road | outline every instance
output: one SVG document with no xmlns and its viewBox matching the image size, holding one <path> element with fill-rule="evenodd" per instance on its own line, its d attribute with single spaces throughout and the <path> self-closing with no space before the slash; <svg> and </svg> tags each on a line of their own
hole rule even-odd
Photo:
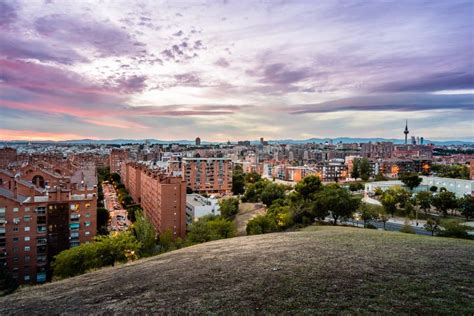
<svg viewBox="0 0 474 316">
<path fill-rule="evenodd" d="M 388 221 L 385 225 L 385 229 L 388 231 L 400 231 L 400 229 L 405 225 L 403 224 L 398 222 Z M 431 236 L 431 232 L 425 230 L 421 225 L 417 226 L 411 225 L 416 234 L 424 235 L 428 235 Z M 363 221 L 358 220 L 360 221 L 341 221 L 340 223 L 342 224 L 351 225 L 359 227 L 363 227 Z M 384 227 L 383 222 L 370 221 L 369 223 L 373 225 L 379 229 L 383 229 Z M 332 217 L 327 217 L 326 220 L 331 222 L 333 221 Z"/>
<path fill-rule="evenodd" d="M 131 224 L 127 217 L 127 212 L 121 205 L 118 201 L 117 195 L 113 185 L 107 183 L 103 183 L 103 188 L 105 204 L 106 209 L 110 212 L 110 222 L 109 231 L 126 231 Z"/>
</svg>

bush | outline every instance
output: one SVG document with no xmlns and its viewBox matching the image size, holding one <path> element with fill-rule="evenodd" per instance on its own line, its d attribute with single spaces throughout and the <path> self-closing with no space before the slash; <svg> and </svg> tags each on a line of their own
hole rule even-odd
<svg viewBox="0 0 474 316">
<path fill-rule="evenodd" d="M 366 225 L 366 228 L 369 229 L 377 229 L 377 227 L 370 223 Z"/>
<path fill-rule="evenodd" d="M 239 210 L 239 200 L 236 198 L 224 198 L 226 199 L 221 199 L 219 202 L 219 206 L 220 212 L 222 217 L 228 219 L 233 220 L 237 214 Z"/>
<path fill-rule="evenodd" d="M 400 232 L 412 234 L 415 234 L 416 233 L 412 226 L 408 223 L 406 222 L 402 227 L 400 230 Z"/>
<path fill-rule="evenodd" d="M 462 225 L 455 221 L 452 221 L 445 224 L 444 225 L 444 230 L 441 230 L 438 235 L 440 236 L 447 237 L 459 238 L 468 239 L 472 239 L 472 238 L 466 231 L 466 227 Z"/>
<path fill-rule="evenodd" d="M 201 243 L 209 241 L 214 240 L 233 237 L 236 235 L 236 230 L 235 226 L 233 222 L 224 218 L 217 216 L 206 216 L 201 218 L 197 221 L 191 224 L 190 229 L 188 236 L 189 241 L 193 243 Z"/>
<path fill-rule="evenodd" d="M 259 215 L 249 221 L 246 228 L 247 235 L 263 234 L 268 233 L 275 232 L 279 229 L 278 228 L 274 220 L 268 216 L 264 215 Z"/>
</svg>

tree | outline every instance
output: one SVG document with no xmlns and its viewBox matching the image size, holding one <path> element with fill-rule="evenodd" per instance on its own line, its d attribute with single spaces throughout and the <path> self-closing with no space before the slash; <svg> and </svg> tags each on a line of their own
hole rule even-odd
<svg viewBox="0 0 474 316">
<path fill-rule="evenodd" d="M 199 243 L 206 242 L 212 240 L 234 237 L 236 233 L 235 224 L 231 221 L 218 216 L 204 216 L 190 226 L 190 230 L 188 234 L 188 238 L 191 242 L 195 243 Z"/>
<path fill-rule="evenodd" d="M 274 232 L 278 230 L 275 221 L 271 218 L 265 215 L 259 215 L 248 221 L 246 229 L 247 235 L 263 234 L 268 233 Z"/>
<path fill-rule="evenodd" d="M 396 197 L 387 190 L 382 196 L 381 201 L 381 202 L 386 213 L 390 214 L 393 218 L 395 211 L 397 210 L 396 203 L 397 205 L 397 201 Z"/>
<path fill-rule="evenodd" d="M 261 194 L 261 199 L 264 204 L 268 206 L 270 206 L 274 200 L 280 199 L 285 197 L 285 186 L 273 183 L 270 183 L 266 185 Z"/>
<path fill-rule="evenodd" d="M 110 214 L 108 210 L 104 208 L 97 208 L 97 228 L 98 234 L 102 235 L 106 235 L 108 234 L 107 227 L 110 216 Z"/>
<path fill-rule="evenodd" d="M 349 185 L 349 190 L 353 192 L 362 190 L 364 189 L 364 185 L 360 182 L 351 182 Z"/>
<path fill-rule="evenodd" d="M 121 178 L 119 174 L 117 173 L 112 173 L 111 175 L 110 173 L 110 178 L 112 182 L 116 183 L 120 183 L 121 182 Z"/>
<path fill-rule="evenodd" d="M 457 201 L 454 193 L 449 191 L 443 191 L 434 196 L 432 203 L 440 213 L 441 213 L 445 216 L 447 216 L 447 211 L 451 209 L 453 209 L 457 207 Z"/>
<path fill-rule="evenodd" d="M 172 233 L 171 229 L 166 229 L 166 230 L 162 232 L 159 236 L 159 240 L 160 250 L 162 252 L 166 252 L 171 250 L 175 248 L 173 237 L 173 233 Z"/>
<path fill-rule="evenodd" d="M 359 173 L 360 165 L 360 160 L 358 159 L 354 159 L 353 161 L 353 165 L 351 173 L 351 178 L 358 179 L 360 176 L 360 171 Z"/>
<path fill-rule="evenodd" d="M 431 186 L 429 190 L 431 190 L 429 191 L 434 193 L 437 192 L 438 188 L 437 186 Z"/>
<path fill-rule="evenodd" d="M 245 191 L 245 178 L 243 174 L 241 173 L 234 173 L 232 176 L 232 191 L 234 195 L 239 195 L 244 193 Z"/>
<path fill-rule="evenodd" d="M 427 191 L 420 191 L 422 192 L 418 192 L 415 197 L 416 204 L 423 210 L 425 214 L 429 214 L 428 213 L 431 208 L 431 204 L 433 199 L 433 196 L 431 192 Z"/>
<path fill-rule="evenodd" d="M 328 185 L 320 192 L 316 196 L 315 204 L 314 205 L 314 209 L 319 216 L 323 214 L 331 214 L 334 220 L 334 225 L 337 225 L 337 220 L 342 217 L 352 217 L 352 215 L 357 209 L 360 203 L 360 197 L 354 197 L 346 190 L 342 188 L 337 185 Z"/>
<path fill-rule="evenodd" d="M 6 295 L 11 293 L 15 291 L 18 287 L 18 283 L 17 282 L 12 276 L 9 272 L 7 266 L 1 265 L 0 268 L 0 296 Z"/>
<path fill-rule="evenodd" d="M 145 216 L 142 211 L 137 211 L 135 215 L 136 216 L 136 220 L 132 227 L 133 233 L 137 240 L 141 243 L 140 252 L 140 256 L 145 257 L 153 255 L 155 253 L 156 245 L 156 230 L 152 223 Z"/>
<path fill-rule="evenodd" d="M 102 267 L 115 264 L 115 262 L 125 262 L 137 258 L 137 253 L 141 246 L 134 236 L 128 232 L 125 232 L 117 234 L 97 237 L 95 242 L 86 243 L 76 247 L 65 250 L 56 255 L 52 264 L 53 272 L 54 277 L 61 279 L 85 273 L 85 272 Z"/>
<path fill-rule="evenodd" d="M 440 230 L 439 227 L 439 221 L 440 220 L 429 217 L 425 225 L 424 226 L 425 230 L 426 230 L 432 233 L 432 236 Z"/>
<path fill-rule="evenodd" d="M 362 158 L 360 161 L 359 168 L 360 176 L 363 181 L 365 181 L 369 180 L 371 173 L 371 166 L 369 160 L 366 158 Z"/>
<path fill-rule="evenodd" d="M 261 175 L 255 172 L 250 172 L 252 173 L 247 173 L 245 176 L 245 182 L 250 184 L 255 183 L 261 180 Z"/>
<path fill-rule="evenodd" d="M 362 203 L 360 210 L 361 215 L 360 216 L 364 223 L 364 227 L 367 227 L 367 224 L 371 221 L 376 220 L 379 216 L 380 212 L 380 208 L 376 205 L 366 204 L 368 203 Z"/>
<path fill-rule="evenodd" d="M 379 214 L 379 218 L 383 223 L 383 228 L 385 231 L 386 227 L 386 223 L 389 219 L 388 215 L 387 214 L 383 208 L 382 208 L 380 213 Z"/>
<path fill-rule="evenodd" d="M 407 174 L 403 174 L 399 177 L 400 179 L 410 190 L 411 191 L 416 187 L 422 182 L 422 179 L 415 173 L 405 173 Z"/>
<path fill-rule="evenodd" d="M 219 206 L 221 215 L 223 218 L 233 220 L 237 214 L 239 210 L 239 200 L 236 198 L 226 198 L 219 200 Z"/>
<path fill-rule="evenodd" d="M 385 181 L 388 179 L 384 176 L 383 175 L 383 174 L 379 172 L 375 177 L 375 181 Z"/>
<path fill-rule="evenodd" d="M 299 193 L 303 198 L 304 200 L 308 200 L 314 194 L 318 192 L 322 189 L 322 184 L 320 178 L 314 175 L 310 175 L 305 177 L 299 182 L 297 184 L 295 187 L 295 191 Z"/>
<path fill-rule="evenodd" d="M 466 230 L 466 227 L 460 224 L 459 222 L 455 221 L 450 221 L 443 225 L 444 230 L 439 231 L 439 236 L 448 237 L 460 238 L 469 239 L 470 237 Z"/>
<path fill-rule="evenodd" d="M 470 217 L 474 217 L 474 196 L 468 195 L 464 195 L 462 198 L 458 199 L 458 206 L 461 213 L 466 219 L 468 221 Z"/>
</svg>

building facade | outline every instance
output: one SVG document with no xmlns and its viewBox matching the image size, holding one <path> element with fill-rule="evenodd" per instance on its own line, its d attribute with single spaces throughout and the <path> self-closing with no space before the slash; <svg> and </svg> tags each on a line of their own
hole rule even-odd
<svg viewBox="0 0 474 316">
<path fill-rule="evenodd" d="M 225 195 L 231 193 L 232 187 L 232 163 L 230 158 L 182 158 L 182 175 L 188 187 L 195 192 L 200 193 Z"/>
</svg>

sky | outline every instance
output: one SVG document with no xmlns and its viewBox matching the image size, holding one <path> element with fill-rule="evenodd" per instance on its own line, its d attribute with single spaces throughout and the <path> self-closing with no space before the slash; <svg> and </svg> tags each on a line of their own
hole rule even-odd
<svg viewBox="0 0 474 316">
<path fill-rule="evenodd" d="M 264 139 L 299 139 L 331 137 L 371 137 L 402 138 L 406 119 L 412 136 L 421 136 L 433 140 L 474 140 L 474 2 L 451 0 L 344 1 L 328 0 L 317 1 L 187 0 L 158 1 L 82 0 L 16 1 L 0 0 L 0 140 L 133 139 L 154 138 L 164 140 L 193 139 L 198 136 L 204 141 L 228 141 Z"/>
</svg>

